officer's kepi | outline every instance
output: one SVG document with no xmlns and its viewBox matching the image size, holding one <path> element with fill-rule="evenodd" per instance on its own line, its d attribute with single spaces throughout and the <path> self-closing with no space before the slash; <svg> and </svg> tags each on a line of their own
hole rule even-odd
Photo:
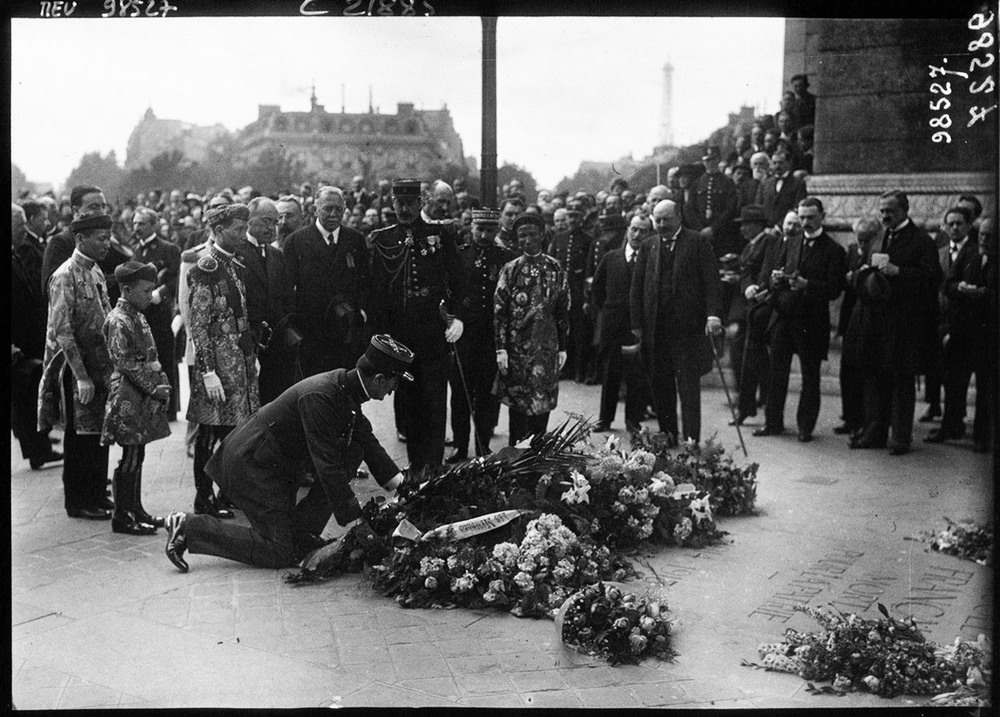
<svg viewBox="0 0 1000 717">
<path fill-rule="evenodd" d="M 365 355 L 377 372 L 390 375 L 397 375 L 408 381 L 414 381 L 413 376 L 407 371 L 415 356 L 410 349 L 387 334 L 378 334 L 373 336 L 367 349 Z"/>
</svg>

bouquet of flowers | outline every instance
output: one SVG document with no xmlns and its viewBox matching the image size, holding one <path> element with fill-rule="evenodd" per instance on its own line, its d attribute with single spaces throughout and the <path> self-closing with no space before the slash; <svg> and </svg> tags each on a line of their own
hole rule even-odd
<svg viewBox="0 0 1000 717">
<path fill-rule="evenodd" d="M 755 511 L 758 463 L 753 463 L 741 467 L 736 464 L 732 456 L 725 454 L 722 446 L 709 437 L 701 447 L 692 441 L 685 442 L 677 453 L 669 451 L 669 442 L 665 434 L 651 432 L 644 426 L 641 431 L 633 434 L 632 441 L 633 448 L 648 451 L 656 457 L 655 468 L 671 475 L 676 481 L 689 483 L 708 493 L 712 511 L 717 515 L 727 516 L 752 515 Z"/>
<path fill-rule="evenodd" d="M 781 642 L 760 645 L 758 649 L 763 664 L 743 663 L 748 666 L 794 673 L 808 680 L 831 682 L 832 686 L 817 689 L 810 683 L 810 690 L 817 693 L 840 694 L 852 691 L 867 691 L 885 697 L 893 697 L 899 694 L 935 695 L 959 688 L 981 690 L 983 698 L 988 694 L 993 654 L 982 635 L 977 643 L 957 640 L 953 646 L 945 648 L 925 640 L 912 618 L 894 620 L 883 605 L 878 604 L 883 618 L 876 620 L 805 606 L 795 607 L 816 619 L 823 628 L 820 632 L 805 633 L 789 628 Z"/>
<path fill-rule="evenodd" d="M 972 522 L 963 522 L 959 523 L 945 517 L 947 524 L 945 529 L 937 531 L 928 531 L 921 534 L 921 539 L 930 543 L 931 549 L 976 562 L 982 565 L 991 565 L 993 561 L 993 554 L 994 532 L 990 525 L 979 525 Z"/>
<path fill-rule="evenodd" d="M 557 631 L 563 643 L 607 660 L 612 665 L 622 663 L 635 664 L 649 656 L 670 661 L 675 655 L 670 642 L 670 622 L 667 618 L 667 605 L 648 596 L 639 598 L 618 586 L 601 582 L 584 588 L 567 599 L 556 618 Z"/>
</svg>

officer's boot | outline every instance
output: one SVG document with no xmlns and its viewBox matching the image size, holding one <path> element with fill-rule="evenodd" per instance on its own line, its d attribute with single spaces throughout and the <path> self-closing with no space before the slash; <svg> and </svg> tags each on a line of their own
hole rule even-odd
<svg viewBox="0 0 1000 717">
<path fill-rule="evenodd" d="M 152 525 L 157 528 L 165 527 L 165 521 L 164 517 L 150 515 L 143 506 L 141 501 L 142 483 L 142 465 L 137 468 L 134 484 L 133 502 L 135 515 L 142 522 Z"/>
<path fill-rule="evenodd" d="M 114 511 L 112 519 L 112 532 L 133 535 L 151 535 L 156 533 L 156 526 L 142 521 L 135 514 L 133 497 L 134 493 L 134 471 L 127 470 L 120 467 L 114 470 L 112 481 L 112 488 L 114 503 Z"/>
<path fill-rule="evenodd" d="M 211 457 L 213 440 L 210 427 L 201 426 L 199 430 L 195 445 L 194 466 L 194 477 L 196 492 L 194 504 L 194 513 L 200 515 L 209 515 L 219 519 L 231 519 L 235 517 L 232 511 L 220 507 L 215 494 L 212 481 L 204 469 Z"/>
</svg>

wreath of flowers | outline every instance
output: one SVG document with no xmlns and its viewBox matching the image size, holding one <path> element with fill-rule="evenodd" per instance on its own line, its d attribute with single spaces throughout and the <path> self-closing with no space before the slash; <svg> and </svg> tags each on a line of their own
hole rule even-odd
<svg viewBox="0 0 1000 717">
<path fill-rule="evenodd" d="M 952 555 L 984 565 L 993 565 L 994 529 L 989 525 L 980 525 L 970 521 L 957 522 L 945 517 L 947 527 L 941 530 L 924 532 L 917 539 L 929 543 L 932 550 Z"/>
</svg>

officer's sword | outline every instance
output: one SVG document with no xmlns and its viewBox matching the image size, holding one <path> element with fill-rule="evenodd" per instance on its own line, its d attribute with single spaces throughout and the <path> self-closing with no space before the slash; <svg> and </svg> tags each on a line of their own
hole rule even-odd
<svg viewBox="0 0 1000 717">
<path fill-rule="evenodd" d="M 745 457 L 749 457 L 747 451 L 740 427 L 737 418 L 736 410 L 733 404 L 725 377 L 723 371 L 719 355 L 714 338 L 710 336 L 709 338 L 712 348 L 714 358 L 725 393 L 727 401 L 739 438 L 742 449 Z"/>
<path fill-rule="evenodd" d="M 485 455 L 479 435 L 470 394 L 469 393 L 463 367 L 455 344 L 451 342 L 450 346 L 451 352 L 457 366 L 463 390 L 466 400 L 472 425 L 477 455 Z M 447 326 L 450 326 L 455 317 L 447 312 L 444 299 L 440 301 L 439 308 L 440 314 Z"/>
</svg>

